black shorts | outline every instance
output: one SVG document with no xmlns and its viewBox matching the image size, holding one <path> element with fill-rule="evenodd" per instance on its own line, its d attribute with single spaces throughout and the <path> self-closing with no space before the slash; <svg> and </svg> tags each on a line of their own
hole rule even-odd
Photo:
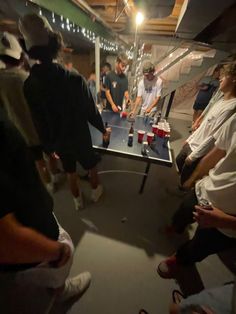
<svg viewBox="0 0 236 314">
<path fill-rule="evenodd" d="M 38 161 L 43 159 L 43 149 L 41 145 L 37 145 L 29 147 L 31 154 L 34 160 L 34 161 Z"/>
<path fill-rule="evenodd" d="M 81 152 L 81 153 L 77 155 L 71 154 L 59 154 L 60 160 L 61 158 L 62 166 L 63 168 L 66 173 L 72 173 L 76 172 L 76 162 L 78 161 L 82 166 L 85 170 L 89 170 L 95 167 L 97 164 L 101 159 L 100 155 L 96 153 L 91 149 L 91 150 L 85 152 Z"/>
<path fill-rule="evenodd" d="M 201 110 L 202 111 L 206 108 L 207 104 L 203 104 L 195 102 L 193 106 L 193 109 L 197 111 L 197 110 Z"/>
</svg>

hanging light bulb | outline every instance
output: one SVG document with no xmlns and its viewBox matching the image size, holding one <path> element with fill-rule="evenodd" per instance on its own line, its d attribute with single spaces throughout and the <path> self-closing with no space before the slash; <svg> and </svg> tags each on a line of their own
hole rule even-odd
<svg viewBox="0 0 236 314">
<path fill-rule="evenodd" d="M 42 11 L 40 7 L 39 11 L 39 15 L 42 16 Z"/>
<path fill-rule="evenodd" d="M 55 23 L 55 15 L 53 11 L 52 14 L 52 22 Z"/>
</svg>

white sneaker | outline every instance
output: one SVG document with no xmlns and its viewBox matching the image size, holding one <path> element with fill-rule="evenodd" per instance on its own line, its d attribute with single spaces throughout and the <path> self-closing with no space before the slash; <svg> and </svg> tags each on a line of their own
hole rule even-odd
<svg viewBox="0 0 236 314">
<path fill-rule="evenodd" d="M 103 193 L 103 186 L 99 184 L 96 189 L 92 189 L 91 198 L 91 199 L 93 202 L 97 202 Z"/>
<path fill-rule="evenodd" d="M 77 211 L 84 208 L 83 197 L 81 191 L 80 194 L 76 199 L 75 197 L 73 198 L 76 211 Z"/>
<path fill-rule="evenodd" d="M 84 272 L 72 278 L 68 278 L 65 283 L 65 287 L 60 297 L 60 301 L 66 301 L 74 297 L 78 297 L 77 298 L 83 295 L 88 288 L 90 284 L 91 280 L 91 274 L 88 272 Z"/>
</svg>

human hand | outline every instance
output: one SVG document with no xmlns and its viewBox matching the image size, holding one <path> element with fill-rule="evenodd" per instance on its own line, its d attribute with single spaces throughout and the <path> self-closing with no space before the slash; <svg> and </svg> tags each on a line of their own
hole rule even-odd
<svg viewBox="0 0 236 314">
<path fill-rule="evenodd" d="M 151 108 L 148 108 L 145 110 L 145 114 L 149 114 L 151 112 Z"/>
<path fill-rule="evenodd" d="M 133 117 L 134 115 L 134 111 L 133 110 L 129 112 L 128 117 Z"/>
<path fill-rule="evenodd" d="M 109 142 L 111 132 L 111 128 L 109 127 L 107 128 L 106 129 L 105 133 L 103 133 L 103 141 L 105 142 Z"/>
<path fill-rule="evenodd" d="M 112 107 L 113 112 L 117 113 L 118 111 L 119 113 L 119 110 L 117 106 L 115 105 L 110 106 Z"/>
<path fill-rule="evenodd" d="M 194 131 L 199 127 L 199 123 L 197 123 L 197 121 L 193 123 L 191 129 L 193 131 Z"/>
<path fill-rule="evenodd" d="M 187 158 L 186 156 L 185 162 L 184 162 L 186 166 L 190 166 L 191 165 L 193 161 L 191 157 L 189 155 Z"/>
<path fill-rule="evenodd" d="M 59 254 L 59 258 L 56 260 L 49 263 L 54 267 L 57 268 L 64 266 L 68 261 L 71 256 L 71 249 L 68 244 L 60 243 L 60 247 L 59 250 L 60 250 Z"/>
<path fill-rule="evenodd" d="M 192 178 L 191 180 L 191 177 L 183 183 L 182 186 L 185 190 L 189 190 L 194 186 L 195 182 Z"/>
<path fill-rule="evenodd" d="M 200 227 L 205 228 L 224 228 L 225 226 L 225 220 L 227 219 L 228 215 L 226 214 L 221 210 L 215 207 L 212 207 L 212 209 L 205 209 L 202 207 L 198 205 L 195 206 L 196 212 L 193 212 L 194 219 L 196 220 Z"/>
</svg>

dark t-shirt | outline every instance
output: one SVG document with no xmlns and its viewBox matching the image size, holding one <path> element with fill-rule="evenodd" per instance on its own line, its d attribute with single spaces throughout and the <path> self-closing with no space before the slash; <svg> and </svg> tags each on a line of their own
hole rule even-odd
<svg viewBox="0 0 236 314">
<path fill-rule="evenodd" d="M 53 205 L 53 201 L 52 199 L 41 182 L 30 154 L 30 152 L 20 134 L 14 126 L 10 122 L 5 119 L 0 110 L 0 143 L 1 147 L 0 162 L 0 219 L 10 213 L 14 213 L 17 220 L 23 225 L 34 229 L 51 239 L 57 240 L 59 235 L 59 231 L 57 223 L 52 213 Z M 17 270 L 27 268 L 33 265 L 0 265 L 0 271 L 5 270 Z"/>
<path fill-rule="evenodd" d="M 207 86 L 207 89 L 203 90 L 200 90 L 198 93 L 195 101 L 197 104 L 206 105 L 208 104 L 212 96 L 215 91 L 219 86 L 219 80 L 214 79 L 210 77 L 205 77 L 201 82 L 202 85 Z"/>
<path fill-rule="evenodd" d="M 125 92 L 128 91 L 128 80 L 125 74 L 118 75 L 116 72 L 112 71 L 106 75 L 105 82 L 105 87 L 110 90 L 111 95 L 113 100 L 116 105 L 122 107 L 122 106 L 124 95 Z"/>
<path fill-rule="evenodd" d="M 24 85 L 24 93 L 30 108 L 33 120 L 45 152 L 56 152 L 60 155 L 73 155 L 75 159 L 80 155 L 81 151 L 88 152 L 92 149 L 92 143 L 88 122 L 103 133 L 105 132 L 104 125 L 100 114 L 95 104 L 91 93 L 84 78 L 81 75 L 67 71 L 61 65 L 54 63 L 47 63 L 43 64 L 37 64 L 32 67 L 30 74 Z"/>
<path fill-rule="evenodd" d="M 102 73 L 100 77 L 100 82 L 105 89 L 105 84 L 106 74 L 104 73 Z M 101 97 L 102 99 L 106 99 L 106 96 L 105 91 L 101 91 Z"/>
</svg>

